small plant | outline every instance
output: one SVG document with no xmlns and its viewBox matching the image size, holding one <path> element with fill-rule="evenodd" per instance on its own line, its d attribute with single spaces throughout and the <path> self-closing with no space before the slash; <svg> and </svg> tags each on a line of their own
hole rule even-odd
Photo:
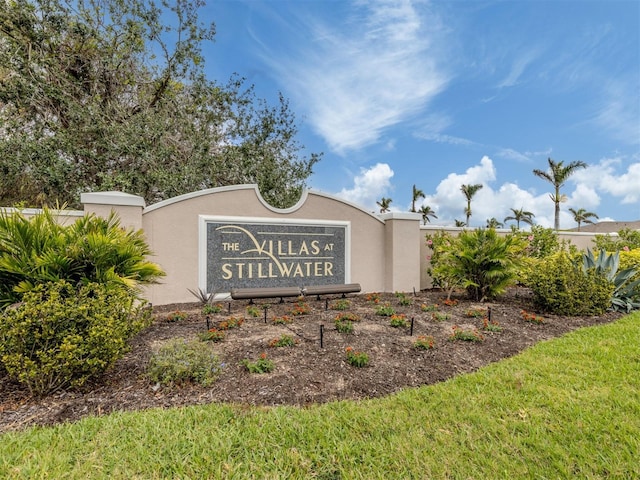
<svg viewBox="0 0 640 480">
<path fill-rule="evenodd" d="M 533 313 L 528 312 L 525 310 L 520 311 L 521 315 L 521 316 L 524 320 L 528 322 L 537 324 L 541 324 L 545 323 L 544 318 Z"/>
<path fill-rule="evenodd" d="M 432 336 L 420 335 L 413 344 L 414 348 L 426 350 L 433 349 L 435 345 L 435 341 Z"/>
<path fill-rule="evenodd" d="M 220 342 L 224 339 L 226 335 L 224 331 L 216 329 L 217 328 L 213 328 L 199 335 L 200 340 L 205 341 Z"/>
<path fill-rule="evenodd" d="M 207 387 L 215 381 L 220 370 L 220 364 L 218 358 L 205 343 L 194 341 L 188 342 L 183 339 L 174 339 L 160 348 L 151 358 L 147 370 L 147 376 L 152 381 L 164 385 L 183 384 L 189 382 L 194 382 Z"/>
<path fill-rule="evenodd" d="M 443 303 L 445 306 L 452 307 L 458 305 L 458 300 L 454 299 L 450 299 L 448 298 L 444 300 Z"/>
<path fill-rule="evenodd" d="M 369 362 L 369 357 L 366 352 L 356 351 L 351 347 L 347 347 L 345 351 L 348 363 L 353 366 L 358 368 L 365 367 Z"/>
<path fill-rule="evenodd" d="M 261 313 L 259 308 L 255 306 L 251 305 L 247 307 L 246 312 L 249 317 L 255 318 L 259 317 Z"/>
<path fill-rule="evenodd" d="M 489 321 L 489 320 L 486 316 L 483 320 L 483 325 L 482 329 L 485 331 L 494 332 L 500 332 L 502 331 L 502 327 L 500 326 L 498 322 L 493 321 Z"/>
<path fill-rule="evenodd" d="M 176 322 L 183 321 L 187 318 L 187 314 L 184 312 L 180 311 L 176 311 L 171 313 L 167 316 L 167 321 L 170 322 Z"/>
<path fill-rule="evenodd" d="M 382 316 L 391 316 L 395 314 L 394 308 L 390 305 L 391 304 L 387 302 L 378 306 L 376 309 L 376 314 Z"/>
<path fill-rule="evenodd" d="M 390 326 L 391 326 L 395 328 L 404 328 L 408 326 L 408 322 L 405 314 L 395 314 L 390 316 Z"/>
<path fill-rule="evenodd" d="M 215 304 L 205 304 L 203 307 L 202 312 L 204 315 L 220 313 L 223 309 L 223 305 L 219 303 Z"/>
<path fill-rule="evenodd" d="M 306 302 L 298 301 L 294 307 L 291 312 L 291 315 L 296 316 L 306 315 L 310 313 L 310 308 L 309 306 Z"/>
<path fill-rule="evenodd" d="M 218 324 L 218 329 L 223 330 L 228 330 L 240 327 L 244 322 L 244 318 L 240 317 L 230 317 L 226 320 L 222 321 Z"/>
<path fill-rule="evenodd" d="M 346 313 L 342 313 L 337 315 L 335 318 L 336 321 L 345 321 L 356 322 L 360 321 L 360 317 L 356 314 L 354 313 L 348 312 Z"/>
<path fill-rule="evenodd" d="M 452 326 L 452 333 L 449 338 L 452 341 L 461 340 L 459 341 L 476 342 L 481 342 L 484 338 L 480 332 L 476 329 L 472 330 L 465 330 L 457 325 Z"/>
<path fill-rule="evenodd" d="M 440 322 L 448 320 L 450 317 L 450 315 L 446 313 L 434 312 L 432 314 L 432 319 L 435 321 Z"/>
<path fill-rule="evenodd" d="M 434 304 L 430 305 L 423 303 L 420 307 L 422 312 L 431 312 L 436 311 L 439 307 L 439 305 L 438 304 Z"/>
<path fill-rule="evenodd" d="M 336 329 L 339 333 L 351 334 L 354 330 L 353 322 L 348 320 L 343 320 L 338 317 L 335 321 L 335 325 Z"/>
<path fill-rule="evenodd" d="M 277 317 L 277 316 L 272 319 L 272 323 L 275 325 L 283 325 L 292 323 L 294 317 L 286 315 L 282 315 L 284 316 Z"/>
<path fill-rule="evenodd" d="M 247 359 L 242 359 L 241 363 L 250 373 L 254 373 L 259 374 L 272 372 L 275 368 L 274 362 L 268 359 L 266 353 L 262 353 L 258 359 L 254 361 L 251 361 Z"/>
<path fill-rule="evenodd" d="M 334 302 L 331 307 L 333 310 L 337 310 L 341 311 L 348 310 L 350 307 L 350 301 L 346 299 L 341 299 Z"/>
<path fill-rule="evenodd" d="M 483 318 L 487 315 L 487 311 L 485 309 L 479 308 L 474 308 L 466 311 L 465 314 L 466 317 L 475 318 Z"/>
<path fill-rule="evenodd" d="M 366 300 L 375 304 L 378 304 L 380 301 L 380 294 L 375 292 L 374 293 L 370 293 L 365 296 L 365 298 Z"/>
<path fill-rule="evenodd" d="M 296 340 L 291 335 L 283 334 L 279 337 L 275 338 L 270 341 L 268 345 L 272 348 L 281 347 L 291 347 L 296 345 Z"/>
<path fill-rule="evenodd" d="M 412 299 L 402 292 L 396 292 L 395 295 L 398 300 L 399 304 L 402 306 L 409 306 L 413 303 Z"/>
</svg>

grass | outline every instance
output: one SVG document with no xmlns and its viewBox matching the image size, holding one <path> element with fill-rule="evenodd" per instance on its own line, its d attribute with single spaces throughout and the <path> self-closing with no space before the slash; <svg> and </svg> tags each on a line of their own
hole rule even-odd
<svg viewBox="0 0 640 480">
<path fill-rule="evenodd" d="M 86 478 L 145 479 L 168 478 L 291 479 L 478 478 L 506 479 L 551 478 L 640 478 L 640 312 L 608 325 L 579 330 L 558 339 L 541 343 L 517 356 L 437 385 L 407 390 L 385 398 L 358 402 L 347 401 L 303 408 L 286 407 L 268 408 L 216 405 L 116 414 L 69 424 L 0 435 L 0 478 Z"/>
</svg>

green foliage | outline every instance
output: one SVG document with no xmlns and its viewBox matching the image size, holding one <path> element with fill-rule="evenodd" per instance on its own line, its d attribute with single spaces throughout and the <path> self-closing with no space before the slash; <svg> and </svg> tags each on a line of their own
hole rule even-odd
<svg viewBox="0 0 640 480">
<path fill-rule="evenodd" d="M 600 315 L 610 306 L 614 287 L 612 283 L 604 276 L 596 272 L 593 268 L 584 273 L 581 266 L 575 264 L 569 254 L 565 252 L 559 252 L 540 261 L 538 268 L 531 272 L 529 283 L 534 295 L 534 302 L 539 309 L 556 314 L 581 316 L 586 315 Z"/>
<path fill-rule="evenodd" d="M 347 347 L 345 351 L 346 353 L 347 362 L 351 365 L 355 367 L 360 368 L 365 367 L 369 362 L 369 355 L 365 352 L 355 350 L 351 347 Z"/>
<path fill-rule="evenodd" d="M 268 373 L 272 372 L 275 368 L 275 364 L 272 360 L 268 359 L 264 352 L 257 360 L 251 361 L 247 359 L 242 359 L 241 364 L 246 368 L 248 372 L 257 374 Z"/>
<path fill-rule="evenodd" d="M 294 204 L 320 155 L 302 156 L 304 148 L 296 140 L 297 128 L 287 100 L 281 96 L 274 107 L 256 97 L 254 88 L 235 75 L 225 84 L 206 79 L 202 48 L 214 38 L 215 27 L 198 21 L 198 10 L 205 5 L 202 0 L 178 0 L 171 2 L 96 0 L 77 2 L 70 0 L 20 0 L 0 3 L 0 126 L 0 203 L 9 204 L 22 200 L 30 207 L 57 200 L 76 206 L 82 191 L 119 190 L 143 196 L 148 204 L 195 190 L 232 184 L 257 183 L 264 198 L 274 206 L 282 207 Z"/>
<path fill-rule="evenodd" d="M 347 319 L 343 319 L 339 317 L 337 317 L 334 322 L 337 333 L 341 333 L 350 334 L 354 332 L 354 327 L 353 322 Z"/>
<path fill-rule="evenodd" d="M 390 317 L 390 326 L 396 328 L 403 328 L 408 327 L 409 323 L 406 317 L 406 315 L 402 314 L 395 314 Z"/>
<path fill-rule="evenodd" d="M 137 293 L 141 285 L 154 282 L 164 274 L 157 264 L 147 261 L 145 257 L 151 253 L 142 231 L 124 230 L 120 225 L 119 219 L 113 214 L 106 219 L 92 215 L 84 216 L 68 226 L 59 225 L 50 209 L 45 209 L 29 219 L 18 212 L 10 213 L 0 212 L 0 306 L 19 302 L 23 294 L 41 283 L 62 280 L 66 280 L 74 285 L 92 282 L 123 287 Z"/>
<path fill-rule="evenodd" d="M 269 342 L 269 347 L 275 348 L 278 347 L 291 347 L 296 345 L 296 341 L 292 335 L 282 334 L 281 336 L 273 339 Z"/>
<path fill-rule="evenodd" d="M 183 339 L 177 338 L 171 340 L 159 348 L 157 352 L 152 354 L 146 373 L 148 378 L 153 382 L 165 385 L 178 385 L 193 382 L 205 386 L 211 385 L 216 379 L 221 368 L 219 359 L 206 343 L 198 341 L 187 341 Z"/>
<path fill-rule="evenodd" d="M 395 314 L 395 309 L 390 305 L 391 304 L 387 302 L 378 306 L 377 306 L 375 311 L 376 315 L 383 316 L 391 316 Z"/>
<path fill-rule="evenodd" d="M 434 275 L 441 279 L 445 279 L 449 285 L 459 285 L 466 289 L 469 297 L 477 301 L 482 301 L 494 298 L 504 292 L 506 288 L 514 284 L 525 246 L 523 242 L 515 235 L 499 236 L 494 229 L 478 229 L 473 231 L 462 231 L 457 238 L 438 239 L 439 247 L 436 264 L 433 268 Z"/>
<path fill-rule="evenodd" d="M 640 269 L 635 266 L 630 267 L 623 270 L 619 270 L 620 262 L 620 252 L 608 253 L 602 249 L 596 257 L 589 248 L 586 254 L 583 254 L 582 270 L 586 272 L 592 269 L 598 274 L 604 277 L 614 285 L 614 289 L 611 300 L 611 309 L 629 312 L 634 309 L 640 308 Z"/>
<path fill-rule="evenodd" d="M 455 324 L 452 328 L 452 332 L 449 338 L 450 342 L 451 341 L 480 342 L 482 342 L 484 339 L 483 335 L 476 329 L 470 330 L 465 330 Z"/>
<path fill-rule="evenodd" d="M 619 231 L 617 236 L 615 237 L 609 234 L 602 235 L 600 234 L 595 235 L 594 242 L 597 249 L 601 250 L 603 249 L 607 251 L 628 251 L 636 249 L 640 249 L 640 231 L 627 228 Z"/>
<path fill-rule="evenodd" d="M 419 335 L 413 345 L 415 349 L 429 350 L 435 348 L 435 341 L 432 335 Z"/>
<path fill-rule="evenodd" d="M 26 385 L 32 394 L 42 395 L 69 387 L 81 386 L 89 379 L 101 374 L 128 350 L 128 340 L 150 322 L 150 312 L 127 291 L 89 282 L 78 289 L 63 279 L 56 282 L 40 284 L 24 294 L 21 304 L 5 309 L 0 315 L 0 359 L 9 376 Z"/>
</svg>

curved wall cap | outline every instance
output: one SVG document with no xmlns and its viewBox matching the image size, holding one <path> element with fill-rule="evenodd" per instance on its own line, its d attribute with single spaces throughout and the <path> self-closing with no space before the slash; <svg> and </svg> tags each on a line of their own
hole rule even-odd
<svg viewBox="0 0 640 480">
<path fill-rule="evenodd" d="M 362 208 L 361 206 L 337 197 L 333 195 L 322 192 L 309 189 L 304 189 L 298 201 L 295 205 L 284 209 L 280 209 L 272 206 L 262 197 L 257 184 L 245 184 L 243 185 L 238 185 L 219 187 L 192 192 L 168 199 L 149 206 L 144 209 L 143 213 L 148 213 L 161 208 L 180 202 L 203 196 L 224 192 L 240 190 L 254 190 L 259 201 L 269 210 L 275 213 L 282 214 L 288 214 L 293 213 L 301 208 L 305 203 L 309 195 L 313 195 L 327 198 L 334 201 L 339 202 L 356 209 L 368 215 L 382 223 L 385 223 L 379 216 Z"/>
<path fill-rule="evenodd" d="M 117 191 L 108 191 L 104 192 L 90 192 L 81 194 L 81 204 L 100 204 L 111 205 L 136 206 L 145 207 L 145 202 L 143 197 Z"/>
</svg>

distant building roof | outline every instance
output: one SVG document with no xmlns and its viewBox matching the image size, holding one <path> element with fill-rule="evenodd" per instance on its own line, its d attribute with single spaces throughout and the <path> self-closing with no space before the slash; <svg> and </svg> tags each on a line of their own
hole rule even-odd
<svg viewBox="0 0 640 480">
<path fill-rule="evenodd" d="M 608 233 L 616 233 L 623 229 L 640 230 L 640 220 L 636 221 L 605 221 L 592 224 L 583 224 L 580 228 L 580 232 L 590 232 L 603 234 Z M 577 227 L 570 229 L 570 231 L 578 231 Z"/>
</svg>

